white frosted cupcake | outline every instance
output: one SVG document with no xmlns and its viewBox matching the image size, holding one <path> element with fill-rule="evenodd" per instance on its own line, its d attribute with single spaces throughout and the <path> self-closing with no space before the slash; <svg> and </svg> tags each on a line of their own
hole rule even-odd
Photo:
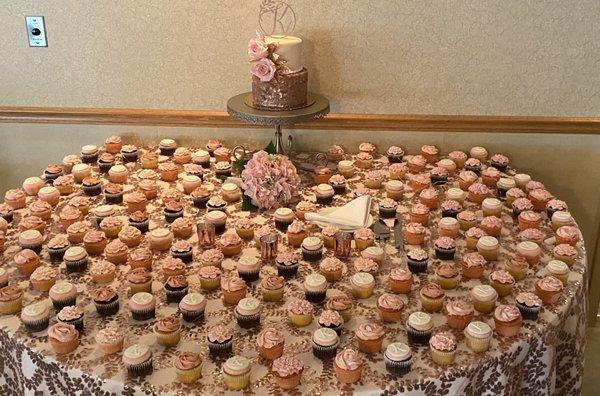
<svg viewBox="0 0 600 396">
<path fill-rule="evenodd" d="M 492 330 L 490 326 L 486 323 L 479 321 L 470 322 L 464 332 L 466 339 L 467 344 L 470 349 L 475 352 L 482 352 L 486 351 L 489 347 L 492 336 Z"/>
</svg>

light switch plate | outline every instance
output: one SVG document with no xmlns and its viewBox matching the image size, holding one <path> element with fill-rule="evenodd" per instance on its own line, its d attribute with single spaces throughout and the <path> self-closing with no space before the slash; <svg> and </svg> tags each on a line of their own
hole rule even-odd
<svg viewBox="0 0 600 396">
<path fill-rule="evenodd" d="M 26 16 L 26 24 L 29 43 L 29 47 L 47 47 L 46 30 L 45 31 L 44 16 Z"/>
</svg>

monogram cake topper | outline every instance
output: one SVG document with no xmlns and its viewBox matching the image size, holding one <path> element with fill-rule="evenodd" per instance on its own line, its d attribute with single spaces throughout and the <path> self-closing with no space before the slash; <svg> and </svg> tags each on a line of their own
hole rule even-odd
<svg viewBox="0 0 600 396">
<path fill-rule="evenodd" d="M 296 22 L 295 12 L 290 5 L 282 1 L 274 0 L 263 0 L 260 7 L 259 18 L 259 26 L 265 35 L 282 35 L 284 36 L 292 34 L 295 28 Z"/>
</svg>

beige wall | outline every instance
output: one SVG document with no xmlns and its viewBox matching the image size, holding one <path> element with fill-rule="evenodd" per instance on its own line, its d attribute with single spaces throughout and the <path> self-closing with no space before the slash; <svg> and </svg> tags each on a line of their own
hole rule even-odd
<svg viewBox="0 0 600 396">
<path fill-rule="evenodd" d="M 600 107 L 600 2 L 596 0 L 523 1 L 519 0 L 433 0 L 425 1 L 403 0 L 288 0 L 297 12 L 297 34 L 306 40 L 306 57 L 312 88 L 331 97 L 333 110 L 338 112 L 387 113 L 578 115 L 597 115 Z M 223 109 L 228 97 L 250 88 L 245 45 L 256 29 L 259 0 L 11 0 L 2 2 L 0 9 L 0 105 L 133 107 Z M 44 49 L 27 47 L 24 15 L 45 15 L 50 47 Z"/>
</svg>

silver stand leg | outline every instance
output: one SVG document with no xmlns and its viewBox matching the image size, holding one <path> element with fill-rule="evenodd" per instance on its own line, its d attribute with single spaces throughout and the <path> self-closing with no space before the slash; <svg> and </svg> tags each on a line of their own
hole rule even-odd
<svg viewBox="0 0 600 396">
<path fill-rule="evenodd" d="M 283 144 L 282 132 L 282 128 L 281 124 L 277 124 L 275 127 L 275 147 L 277 154 L 279 154 L 286 155 L 285 148 Z"/>
</svg>

